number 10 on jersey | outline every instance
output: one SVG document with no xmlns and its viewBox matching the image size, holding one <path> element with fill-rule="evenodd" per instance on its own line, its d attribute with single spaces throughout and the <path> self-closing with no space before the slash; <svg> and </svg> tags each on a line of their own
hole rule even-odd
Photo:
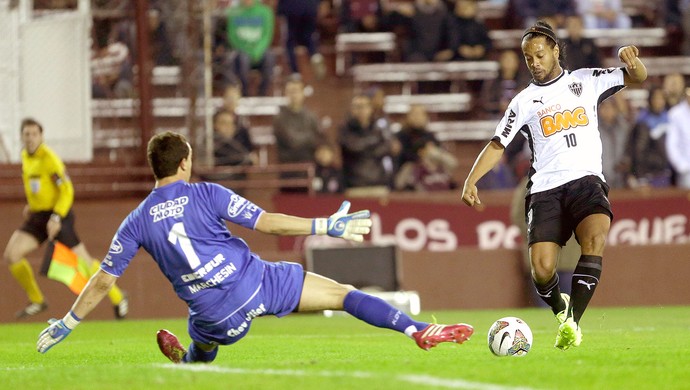
<svg viewBox="0 0 690 390">
<path fill-rule="evenodd" d="M 577 144 L 576 135 L 573 133 L 569 133 L 571 134 L 565 134 L 564 137 L 566 141 L 568 149 L 569 148 L 577 146 Z"/>
</svg>

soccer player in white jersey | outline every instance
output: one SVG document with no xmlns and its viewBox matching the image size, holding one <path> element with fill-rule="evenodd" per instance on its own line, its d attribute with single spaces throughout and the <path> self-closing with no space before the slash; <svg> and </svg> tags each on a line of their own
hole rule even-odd
<svg viewBox="0 0 690 390">
<path fill-rule="evenodd" d="M 230 190 L 213 183 L 190 183 L 192 163 L 192 150 L 183 135 L 167 132 L 153 136 L 148 145 L 148 160 L 156 179 L 156 185 L 149 196 L 123 221 L 112 242 L 108 255 L 65 317 L 54 322 L 39 335 L 37 350 L 43 354 L 67 336 L 71 331 L 102 299 L 118 277 L 123 273 L 140 247 L 147 251 L 173 286 L 176 293 L 189 307 L 188 329 L 192 342 L 188 350 L 182 346 L 176 336 L 165 330 L 158 331 L 157 340 L 162 353 L 175 363 L 210 362 L 215 359 L 219 345 L 230 345 L 242 339 L 248 332 L 254 318 L 266 315 L 283 316 L 295 311 L 342 310 L 372 325 L 395 330 L 408 336 L 421 348 L 427 350 L 442 342 L 464 342 L 473 334 L 473 328 L 467 324 L 441 325 L 416 321 L 381 299 L 321 276 L 303 270 L 301 264 L 286 262 L 267 262 L 251 252 L 244 240 L 231 234 L 226 225 L 226 221 L 269 234 L 292 235 L 319 234 L 359 241 L 370 231 L 371 221 L 368 210 L 348 214 L 349 202 L 345 201 L 338 211 L 329 218 L 305 218 L 268 212 Z"/>
<path fill-rule="evenodd" d="M 634 46 L 623 46 L 618 51 L 619 58 L 625 66 L 620 68 L 564 70 L 561 65 L 563 49 L 550 25 L 540 21 L 525 31 L 521 45 L 525 60 L 533 78 L 532 82 L 512 100 L 497 128 L 494 136 L 477 158 L 464 184 L 462 199 L 469 207 L 481 204 L 476 183 L 500 161 L 505 148 L 520 131 L 526 136 L 532 153 L 526 200 L 526 218 L 528 226 L 528 241 L 533 282 L 540 296 L 552 309 L 559 323 L 555 346 L 563 350 L 580 345 L 582 337 L 579 322 L 598 284 L 601 273 L 603 250 L 613 214 L 608 199 L 608 188 L 602 173 L 602 146 L 598 128 L 597 107 L 600 102 L 626 86 L 643 82 L 647 76 L 646 68 L 638 57 L 638 49 Z M 581 256 L 573 274 L 571 295 L 560 293 L 558 275 L 555 270 L 561 248 L 574 232 L 581 246 Z"/>
</svg>

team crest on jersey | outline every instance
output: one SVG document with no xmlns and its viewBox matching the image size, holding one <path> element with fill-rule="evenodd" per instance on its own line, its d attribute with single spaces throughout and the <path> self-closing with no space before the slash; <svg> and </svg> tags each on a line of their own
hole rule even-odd
<svg viewBox="0 0 690 390">
<path fill-rule="evenodd" d="M 581 82 L 574 82 L 568 85 L 569 89 L 572 93 L 578 97 L 580 97 L 582 92 L 583 87 Z"/>
</svg>

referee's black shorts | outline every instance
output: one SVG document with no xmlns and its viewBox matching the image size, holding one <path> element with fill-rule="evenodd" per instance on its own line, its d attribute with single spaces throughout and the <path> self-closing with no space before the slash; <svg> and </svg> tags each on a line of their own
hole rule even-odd
<svg viewBox="0 0 690 390">
<path fill-rule="evenodd" d="M 608 198 L 609 186 L 597 176 L 592 175 L 571 181 L 553 189 L 528 195 L 526 199 L 526 216 L 528 232 L 529 245 L 539 242 L 554 242 L 561 246 L 565 245 L 579 223 L 588 216 L 594 214 L 606 214 L 613 220 L 613 215 Z"/>
<path fill-rule="evenodd" d="M 39 244 L 43 243 L 48 237 L 46 226 L 53 212 L 51 211 L 42 211 L 31 213 L 29 218 L 19 229 L 33 236 L 38 240 Z M 74 222 L 75 218 L 73 212 L 70 210 L 64 219 L 62 219 L 60 231 L 55 238 L 58 241 L 71 248 L 77 245 L 81 242 L 76 233 L 74 227 Z"/>
</svg>

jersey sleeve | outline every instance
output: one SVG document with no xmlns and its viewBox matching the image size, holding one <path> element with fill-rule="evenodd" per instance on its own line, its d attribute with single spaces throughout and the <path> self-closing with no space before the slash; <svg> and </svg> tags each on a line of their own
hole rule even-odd
<svg viewBox="0 0 690 390">
<path fill-rule="evenodd" d="M 107 273 L 117 277 L 121 276 L 138 250 L 141 244 L 138 236 L 134 218 L 135 212 L 132 212 L 122 223 L 112 240 L 108 253 L 101 264 L 101 269 Z"/>
<path fill-rule="evenodd" d="M 597 103 L 601 102 L 625 87 L 625 82 L 624 77 L 626 70 L 621 67 L 616 68 L 590 68 L 580 69 L 576 71 L 578 76 L 580 77 L 585 85 L 591 85 L 594 87 L 596 95 L 599 96 Z"/>
<path fill-rule="evenodd" d="M 503 146 L 504 148 L 514 139 L 515 135 L 519 133 L 525 121 L 524 114 L 522 114 L 519 108 L 518 99 L 520 95 L 517 95 L 510 103 L 496 129 L 494 136 L 492 140 L 497 142 Z"/>
<path fill-rule="evenodd" d="M 216 184 L 208 183 L 210 194 L 211 205 L 217 216 L 223 219 L 239 225 L 253 230 L 260 215 L 264 210 L 250 201 L 228 189 Z"/>
<path fill-rule="evenodd" d="M 53 208 L 53 212 L 64 218 L 67 215 L 73 204 L 74 198 L 74 189 L 71 181 L 66 172 L 64 164 L 57 156 L 57 155 L 52 152 L 48 154 L 47 165 L 47 169 L 51 179 L 54 183 L 57 189 L 58 196 L 54 207 Z"/>
</svg>

